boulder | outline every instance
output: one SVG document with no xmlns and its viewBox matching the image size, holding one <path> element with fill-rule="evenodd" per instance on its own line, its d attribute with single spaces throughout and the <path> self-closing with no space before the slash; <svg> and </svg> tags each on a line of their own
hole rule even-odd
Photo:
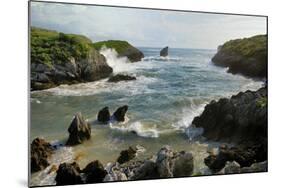
<svg viewBox="0 0 281 188">
<path fill-rule="evenodd" d="M 125 115 L 128 109 L 128 107 L 129 106 L 125 105 L 121 107 L 120 107 L 115 111 L 113 115 L 117 121 L 125 121 Z"/>
<path fill-rule="evenodd" d="M 167 46 L 160 51 L 160 56 L 164 57 L 168 56 L 168 46 Z"/>
<path fill-rule="evenodd" d="M 193 156 L 192 154 L 184 151 L 183 151 L 176 154 L 175 157 L 173 168 L 173 176 L 176 177 L 183 177 L 192 175 L 194 167 L 194 163 Z"/>
<path fill-rule="evenodd" d="M 31 171 L 32 173 L 35 172 L 45 169 L 49 164 L 48 160 L 51 155 L 53 154 L 54 150 L 50 143 L 47 142 L 43 139 L 39 138 L 36 138 L 32 141 L 31 146 Z"/>
<path fill-rule="evenodd" d="M 174 155 L 172 149 L 168 146 L 166 146 L 161 148 L 157 155 L 156 164 L 158 173 L 161 178 L 173 177 L 173 163 L 172 159 Z"/>
<path fill-rule="evenodd" d="M 200 127 L 204 129 L 203 136 L 210 140 L 230 142 L 240 143 L 243 142 L 248 142 L 259 143 L 261 139 L 267 141 L 267 88 L 262 88 L 256 91 L 251 91 L 241 92 L 236 95 L 232 96 L 230 99 L 224 98 L 217 101 L 211 101 L 205 108 L 202 114 L 198 116 L 193 119 L 192 124 L 196 127 Z"/>
<path fill-rule="evenodd" d="M 108 80 L 108 82 L 114 82 L 127 81 L 136 80 L 136 77 L 128 75 L 118 74 L 117 75 L 111 76 Z"/>
<path fill-rule="evenodd" d="M 109 121 L 110 119 L 110 115 L 109 108 L 107 107 L 105 107 L 99 111 L 98 116 L 97 118 L 99 122 L 101 122 L 105 123 Z"/>
<path fill-rule="evenodd" d="M 94 161 L 90 163 L 83 169 L 83 173 L 85 173 L 86 179 L 86 183 L 99 183 L 103 182 L 103 180 L 107 174 L 107 172 L 104 168 L 101 162 L 97 160 Z"/>
<path fill-rule="evenodd" d="M 73 163 L 63 163 L 59 165 L 59 169 L 57 170 L 57 174 L 55 178 L 56 184 L 57 185 L 70 185 L 79 184 L 83 183 L 82 179 L 80 175 L 80 169 L 77 163 L 75 162 Z"/>
<path fill-rule="evenodd" d="M 118 163 L 122 164 L 129 161 L 130 160 L 136 157 L 137 150 L 131 147 L 129 147 L 129 148 L 120 152 L 120 155 L 117 160 Z"/>
<path fill-rule="evenodd" d="M 76 114 L 70 125 L 68 129 L 69 135 L 69 137 L 66 143 L 66 145 L 72 146 L 73 145 L 81 144 L 84 141 L 90 139 L 91 135 L 91 128 L 89 123 L 85 120 L 84 119 L 81 113 L 77 113 L 79 114 Z"/>
</svg>

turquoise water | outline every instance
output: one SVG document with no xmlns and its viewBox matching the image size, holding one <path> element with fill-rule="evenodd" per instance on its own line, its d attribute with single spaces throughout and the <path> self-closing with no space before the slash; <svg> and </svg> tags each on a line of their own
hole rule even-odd
<svg viewBox="0 0 281 188">
<path fill-rule="evenodd" d="M 51 142 L 64 142 L 68 137 L 67 129 L 75 113 L 80 112 L 92 123 L 92 138 L 84 144 L 69 148 L 53 157 L 54 163 L 76 159 L 82 167 L 94 159 L 100 159 L 104 164 L 115 161 L 121 151 L 131 145 L 141 145 L 147 150 L 139 156 L 144 158 L 156 153 L 164 145 L 170 145 L 176 150 L 187 150 L 196 155 L 195 171 L 199 171 L 204 168 L 203 159 L 207 155 L 206 150 L 210 143 L 192 140 L 186 133 L 193 118 L 201 113 L 207 103 L 214 99 L 218 99 L 222 97 L 228 97 L 241 91 L 258 89 L 263 83 L 237 75 L 233 75 L 226 72 L 226 68 L 214 66 L 211 62 L 211 58 L 217 52 L 213 50 L 185 49 L 169 49 L 169 58 L 158 57 L 160 49 L 154 48 L 140 48 L 146 57 L 141 61 L 134 63 L 128 63 L 126 58 L 117 58 L 116 54 L 111 49 L 104 49 L 101 53 L 105 55 L 109 65 L 113 67 L 114 73 L 126 73 L 136 76 L 137 80 L 128 82 L 108 83 L 106 79 L 94 82 L 72 85 L 62 85 L 58 87 L 42 91 L 31 92 L 31 139 L 40 136 Z M 95 120 L 99 110 L 106 106 L 113 112 L 122 105 L 128 105 L 127 120 L 123 123 L 111 123 L 107 125 L 98 124 Z M 33 184 L 54 184 L 53 179 L 44 177 L 43 172 L 32 175 Z M 133 135 L 132 131 L 138 133 Z"/>
</svg>

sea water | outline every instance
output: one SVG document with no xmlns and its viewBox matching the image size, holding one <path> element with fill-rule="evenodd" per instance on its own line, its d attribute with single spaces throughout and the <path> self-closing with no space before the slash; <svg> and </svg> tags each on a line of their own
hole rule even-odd
<svg viewBox="0 0 281 188">
<path fill-rule="evenodd" d="M 193 153 L 195 160 L 195 168 L 194 173 L 200 173 L 201 170 L 206 168 L 203 161 L 207 155 L 207 148 L 216 143 L 194 139 L 196 133 L 188 128 L 195 116 L 199 115 L 204 110 L 204 106 L 212 100 L 217 100 L 223 97 L 228 97 L 241 91 L 256 90 L 262 86 L 262 82 L 250 79 L 243 76 L 227 73 L 227 68 L 218 67 L 212 64 L 211 59 L 217 50 L 191 49 L 177 49 L 169 48 L 169 57 L 159 57 L 160 48 L 140 48 L 145 56 L 140 62 L 130 63 L 127 58 L 118 58 L 117 53 L 111 49 L 102 49 L 101 53 L 106 57 L 108 63 L 113 69 L 114 74 L 122 73 L 135 76 L 137 80 L 124 82 L 110 83 L 105 79 L 99 81 L 72 85 L 61 85 L 57 87 L 41 91 L 35 91 L 31 93 L 31 122 L 30 129 L 31 141 L 36 137 L 42 137 L 51 142 L 64 143 L 68 137 L 67 130 L 75 114 L 80 111 L 91 124 L 92 132 L 91 139 L 80 145 L 68 148 L 62 147 L 54 154 L 51 160 L 53 164 L 75 161 L 83 168 L 87 163 L 98 159 L 105 165 L 110 162 L 116 161 L 120 151 L 136 145 L 142 146 L 145 150 L 137 157 L 146 158 L 156 153 L 163 145 L 169 145 L 176 151 L 184 150 Z M 105 125 L 96 122 L 97 114 L 103 107 L 108 106 L 112 114 L 121 105 L 129 105 L 126 121 L 121 123 L 111 122 Z M 54 184 L 55 172 L 49 172 L 49 168 L 32 175 L 31 184 L 36 185 L 47 185 Z"/>
</svg>

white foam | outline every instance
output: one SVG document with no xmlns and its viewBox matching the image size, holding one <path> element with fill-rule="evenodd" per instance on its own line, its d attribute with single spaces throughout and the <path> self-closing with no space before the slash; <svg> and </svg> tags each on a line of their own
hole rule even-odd
<svg viewBox="0 0 281 188">
<path fill-rule="evenodd" d="M 58 168 L 59 165 L 64 162 L 72 162 L 74 157 L 72 147 L 59 146 L 62 144 L 56 144 L 59 142 L 54 142 L 54 144 L 51 144 L 57 146 L 58 149 L 55 152 L 50 159 L 48 163 L 52 164 L 43 170 L 37 173 L 36 174 L 36 175 L 32 177 L 31 181 L 31 185 L 38 186 L 54 185 L 56 184 L 55 180 L 56 174 L 56 170 L 52 170 L 52 169 L 54 166 L 54 165 Z"/>
<path fill-rule="evenodd" d="M 138 136 L 151 138 L 155 138 L 159 137 L 159 133 L 156 127 L 156 125 L 148 127 L 149 126 L 144 126 L 141 122 L 137 121 L 130 124 L 124 125 L 126 124 L 110 124 L 110 128 L 114 130 L 116 130 L 124 132 L 132 132 L 137 134 Z"/>
</svg>

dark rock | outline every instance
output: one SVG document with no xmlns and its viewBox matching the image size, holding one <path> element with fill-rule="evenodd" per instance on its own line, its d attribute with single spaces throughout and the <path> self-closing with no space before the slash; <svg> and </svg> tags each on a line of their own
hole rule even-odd
<svg viewBox="0 0 281 188">
<path fill-rule="evenodd" d="M 122 164 L 136 157 L 136 151 L 137 153 L 136 149 L 134 149 L 131 147 L 130 147 L 126 150 L 121 151 L 120 155 L 117 160 L 118 163 Z"/>
<path fill-rule="evenodd" d="M 221 99 L 216 102 L 212 101 L 212 102 L 205 106 L 203 113 L 199 116 L 194 118 L 192 124 L 197 127 L 201 127 L 204 129 L 203 136 L 209 139 L 217 141 L 235 142 L 238 143 L 245 142 L 243 141 L 250 142 L 249 141 L 257 143 L 262 139 L 267 139 L 267 88 L 262 88 L 257 91 L 251 91 L 241 92 L 234 96 L 229 99 Z"/>
<path fill-rule="evenodd" d="M 160 56 L 166 57 L 167 55 L 168 57 L 168 46 L 164 48 L 160 51 Z"/>
<path fill-rule="evenodd" d="M 121 107 L 120 107 L 115 111 L 113 115 L 114 115 L 115 119 L 118 121 L 125 121 L 125 115 L 128 109 L 128 107 L 129 106 L 125 105 Z"/>
<path fill-rule="evenodd" d="M 136 80 L 136 77 L 128 75 L 118 74 L 117 75 L 111 76 L 108 80 L 108 82 L 114 82 L 127 81 Z"/>
<path fill-rule="evenodd" d="M 136 48 L 134 47 L 130 47 L 132 48 L 129 48 L 125 51 L 121 53 L 119 53 L 119 56 L 124 57 L 124 56 L 128 58 L 130 61 L 131 62 L 136 62 L 141 61 L 141 60 L 144 56 L 142 52 Z"/>
<path fill-rule="evenodd" d="M 98 114 L 98 118 L 97 118 L 99 122 L 101 122 L 105 123 L 109 121 L 110 119 L 110 113 L 108 107 L 104 107 L 104 108 L 100 110 Z"/>
<path fill-rule="evenodd" d="M 213 172 L 217 172 L 224 168 L 227 162 L 231 162 L 235 161 L 242 167 L 248 167 L 252 165 L 253 163 L 260 162 L 267 160 L 267 150 L 265 151 L 264 149 L 266 146 L 259 144 L 258 145 L 250 146 L 246 146 L 240 145 L 236 147 L 233 147 L 229 148 L 225 146 L 220 148 L 219 152 L 216 156 L 215 154 L 211 154 L 206 158 L 204 160 L 205 163 Z"/>
<path fill-rule="evenodd" d="M 79 114 L 76 114 L 69 128 L 68 127 L 69 136 L 68 141 L 67 139 L 66 145 L 75 145 L 80 144 L 84 141 L 90 139 L 91 135 L 91 129 L 90 125 L 87 121 L 86 122 L 81 114 L 82 113 L 77 113 Z"/>
<path fill-rule="evenodd" d="M 70 185 L 79 184 L 83 183 L 82 179 L 80 175 L 80 169 L 77 163 L 75 162 L 73 163 L 64 163 L 60 164 L 58 171 L 57 169 L 57 174 L 55 180 L 56 181 L 56 185 Z"/>
<path fill-rule="evenodd" d="M 39 138 L 36 138 L 32 141 L 31 146 L 31 171 L 32 173 L 35 172 L 42 170 L 48 166 L 49 166 L 48 158 L 50 157 L 54 150 L 54 148 L 47 142 L 43 139 Z"/>
<path fill-rule="evenodd" d="M 88 164 L 83 171 L 86 175 L 86 183 L 99 183 L 103 182 L 103 180 L 107 174 L 107 172 L 104 168 L 101 162 L 97 160 Z"/>
<path fill-rule="evenodd" d="M 194 163 L 193 156 L 192 154 L 184 151 L 182 151 L 175 155 L 174 163 L 173 168 L 173 177 L 183 177 L 192 175 L 194 167 Z"/>
</svg>

